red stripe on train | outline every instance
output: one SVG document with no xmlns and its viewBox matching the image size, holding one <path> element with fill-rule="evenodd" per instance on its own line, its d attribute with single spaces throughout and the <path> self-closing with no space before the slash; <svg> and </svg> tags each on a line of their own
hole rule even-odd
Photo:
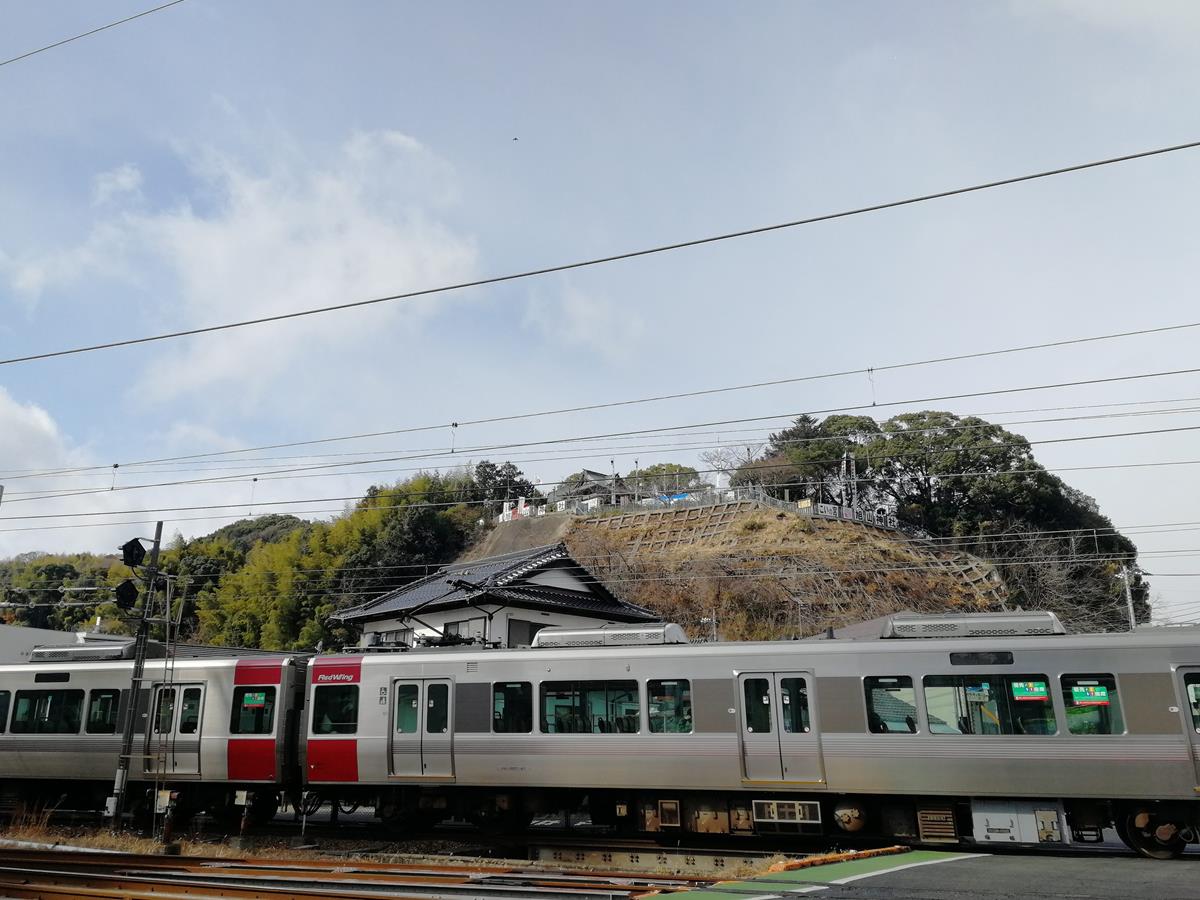
<svg viewBox="0 0 1200 900">
<path fill-rule="evenodd" d="M 307 781 L 314 783 L 341 782 L 354 782 L 358 781 L 357 740 L 352 739 L 309 739 L 307 745 Z"/>
<path fill-rule="evenodd" d="M 276 743 L 274 738 L 258 739 L 244 739 L 232 738 L 227 743 L 227 764 L 228 780 L 237 782 L 256 781 L 267 781 L 272 782 L 276 780 Z"/>
<path fill-rule="evenodd" d="M 236 662 L 234 685 L 279 685 L 282 680 L 282 671 L 286 661 L 282 656 L 278 658 L 261 658 L 241 659 Z"/>
</svg>

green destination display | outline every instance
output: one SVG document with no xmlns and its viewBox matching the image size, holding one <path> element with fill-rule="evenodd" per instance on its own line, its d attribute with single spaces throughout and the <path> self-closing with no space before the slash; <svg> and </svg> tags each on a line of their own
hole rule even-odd
<svg viewBox="0 0 1200 900">
<path fill-rule="evenodd" d="M 1073 704 L 1077 706 L 1102 705 L 1109 705 L 1108 687 L 1097 684 L 1077 684 L 1072 686 L 1072 696 Z"/>
<path fill-rule="evenodd" d="M 243 708 L 263 708 L 266 704 L 266 692 L 248 692 L 244 695 L 243 702 Z"/>
<path fill-rule="evenodd" d="M 1012 695 L 1015 701 L 1044 701 L 1048 699 L 1048 689 L 1045 681 L 1014 681 L 1011 685 Z"/>
</svg>

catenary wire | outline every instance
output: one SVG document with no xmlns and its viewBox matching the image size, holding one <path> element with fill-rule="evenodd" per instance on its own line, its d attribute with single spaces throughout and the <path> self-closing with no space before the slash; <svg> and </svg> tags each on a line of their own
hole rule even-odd
<svg viewBox="0 0 1200 900">
<path fill-rule="evenodd" d="M 780 385 L 914 367 L 1077 344 L 1188 329 L 1199 327 L 1200 323 L 1184 323 L 1136 331 L 1123 332 L 987 351 L 850 370 L 656 396 L 523 413 L 371 432 L 279 443 L 246 448 L 163 457 L 147 460 L 46 470 L 37 474 L 56 474 L 129 467 L 159 463 L 220 457 L 269 450 L 318 445 L 387 436 L 425 432 L 486 424 L 491 424 L 681 399 Z M 872 403 L 871 407 L 893 405 Z"/>
<path fill-rule="evenodd" d="M 515 459 L 523 464 L 588 459 L 599 453 L 612 456 L 625 456 L 654 451 L 684 451 L 726 448 L 732 445 L 726 441 L 711 443 L 612 444 L 596 447 L 570 449 L 591 451 L 583 455 L 560 455 L 528 459 L 518 458 L 540 453 L 567 454 L 569 450 L 519 450 L 506 454 L 506 462 Z M 1101 413 L 1081 416 L 1065 416 L 997 422 L 987 421 L 976 424 L 945 426 L 926 429 L 906 429 L 903 434 L 936 434 L 1021 425 L 1165 416 L 1200 412 L 1200 406 L 1182 408 Z M 234 484 L 252 478 L 265 481 L 299 477 L 321 477 L 286 475 L 289 465 L 285 464 L 264 467 L 215 463 L 217 468 L 186 468 L 174 470 L 157 469 L 126 474 L 133 477 L 158 475 L 204 473 L 230 473 L 219 478 Z M 109 493 L 141 485 L 124 485 L 120 488 L 44 488 L 32 491 L 8 491 L 5 496 L 47 498 L 76 495 L 75 492 Z M 454 471 L 470 465 L 471 448 L 462 448 L 453 454 L 467 457 L 467 461 L 450 465 L 358 470 L 354 474 L 397 474 L 407 472 Z M 371 455 L 411 453 L 448 453 L 451 448 L 437 447 L 369 451 Z M 770 441 L 777 446 L 792 446 L 831 440 L 830 435 Z M 772 433 L 759 428 L 742 430 L 756 434 L 755 443 L 767 443 Z M 321 459 L 365 455 L 359 453 L 291 457 L 294 459 Z M 67 474 L 76 477 L 109 477 L 109 472 Z M 376 459 L 355 460 L 354 465 L 371 465 L 382 460 Z M 705 436 L 695 433 L 663 436 L 688 438 Z M 628 481 L 637 481 L 640 476 L 631 473 L 623 477 Z M 968 414 L 959 418 L 979 418 L 982 414 Z M 34 478 L 43 477 L 39 474 L 22 476 Z M 252 461 L 263 462 L 271 458 L 260 458 Z M 1079 410 L 1093 407 L 1081 404 Z M 173 481 L 169 486 L 186 483 Z M 632 438 L 608 439 L 626 441 Z"/>
<path fill-rule="evenodd" d="M 1193 149 L 1200 147 L 1200 141 L 1192 141 L 1016 176 L 829 213 L 624 252 L 452 284 L 256 318 L 60 350 L 32 354 L 0 360 L 0 365 L 10 365 L 193 336 L 427 296 L 498 284 L 654 255 L 872 213 L 1111 165 Z"/>
<path fill-rule="evenodd" d="M 664 426 L 537 441 L 516 442 L 473 447 L 470 452 L 481 452 L 538 446 L 554 443 L 562 444 L 609 438 L 659 434 L 684 428 L 693 429 L 797 417 L 803 415 L 823 415 L 828 413 L 857 411 L 888 407 L 913 405 L 1044 390 L 1055 390 L 1086 385 L 1118 383 L 1153 378 L 1178 376 L 1199 373 L 1200 367 L 1138 374 L 990 390 L 831 408 L 765 416 L 757 416 L 697 423 L 685 426 Z M 365 464 L 362 460 L 352 463 L 333 463 L 304 467 L 297 467 L 292 471 L 309 471 Z M 235 481 L 239 478 L 216 477 L 186 481 L 193 484 Z M 374 462 L 406 461 L 410 456 L 397 456 L 390 458 L 374 460 Z M 153 486 L 179 486 L 184 481 L 158 483 Z M 465 451 L 454 453 L 442 453 L 441 456 L 464 455 Z M 97 490 L 79 491 L 80 496 L 97 492 Z M 414 458 L 435 458 L 435 455 Z M 143 488 L 148 486 L 130 486 L 134 488 Z M 243 480 L 248 476 L 238 476 Z"/>
<path fill-rule="evenodd" d="M 87 31 L 1 61 L 0 67 L 8 65 L 47 51 L 116 27 L 177 5 L 185 0 L 170 0 L 172 1 Z"/>
<path fill-rule="evenodd" d="M 983 450 L 994 450 L 1129 437 L 1200 431 L 1200 425 L 1101 434 L 1004 442 L 985 442 L 980 444 L 956 446 L 932 451 L 922 450 L 875 455 L 870 459 L 876 463 L 908 458 Z M 74 490 L 50 494 L 40 493 L 36 496 L 22 496 L 11 503 L 34 502 L 157 488 L 202 485 L 235 484 L 245 482 L 250 474 L 219 475 L 202 478 Z M 348 467 L 376 463 L 441 458 L 451 454 L 443 452 L 435 454 L 405 455 L 367 461 L 328 463 L 269 472 L 257 472 L 254 477 L 263 481 L 281 480 L 289 472 L 311 472 L 333 468 L 340 470 L 336 474 L 344 474 Z M 571 443 L 589 438 L 571 438 L 471 448 L 471 452 L 485 452 L 516 447 L 539 446 L 552 443 Z M 778 464 L 750 463 L 746 467 L 752 471 L 791 467 L 792 462 Z M 808 465 L 839 463 L 839 458 L 803 461 Z M 543 482 L 547 486 L 564 484 L 564 482 Z M 697 470 L 697 474 L 710 474 L 713 470 Z M 621 455 L 631 455 L 642 451 L 624 451 Z M 0 517 L 1 520 L 21 517 Z M 310 473 L 302 477 L 316 477 Z M 897 432 L 898 437 L 908 432 Z"/>
</svg>

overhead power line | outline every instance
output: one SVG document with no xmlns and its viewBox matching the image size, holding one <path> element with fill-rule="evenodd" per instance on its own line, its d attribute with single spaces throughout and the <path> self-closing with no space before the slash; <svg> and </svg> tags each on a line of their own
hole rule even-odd
<svg viewBox="0 0 1200 900">
<path fill-rule="evenodd" d="M 90 30 L 4 60 L 0 62 L 0 67 L 8 65 L 61 46 L 155 13 L 184 2 L 184 0 L 172 0 L 172 1 Z"/>
<path fill-rule="evenodd" d="M 366 499 L 360 495 L 296 499 L 292 500 L 264 500 L 159 508 L 35 514 L 0 517 L 0 523 L 11 521 L 88 518 L 107 515 L 137 515 L 155 513 L 249 509 L 336 502 L 356 503 Z M 938 479 L 1048 474 L 1064 472 L 1118 470 L 1200 465 L 1200 458 L 1194 459 L 1054 467 L 1046 467 L 1036 464 L 1031 468 L 1009 469 L 998 472 L 994 469 L 967 471 L 940 472 L 932 476 Z M 406 503 L 397 505 L 404 508 L 445 508 L 467 504 L 482 505 L 487 502 L 469 498 L 451 501 Z M 803 481 L 769 485 L 774 489 L 790 486 L 816 486 L 818 480 Z M 879 476 L 873 475 L 844 480 L 868 485 Z M 44 528 L 0 528 L 0 533 L 28 530 L 53 530 Z M 302 510 L 307 513 L 319 512 L 334 513 L 341 511 L 341 507 L 323 510 Z M 112 525 L 138 524 L 127 520 L 118 520 L 101 524 Z M 216 519 L 245 517 L 231 512 L 227 515 L 207 517 Z M 760 469 L 792 467 L 792 463 L 784 463 L 777 466 L 761 466 Z M 454 494 L 454 489 L 425 492 L 416 495 L 430 493 Z M 719 470 L 697 470 L 697 474 L 711 473 Z M 93 527 L 93 522 L 72 527 Z M 398 507 L 380 506 L 374 509 L 389 509 Z"/>
<path fill-rule="evenodd" d="M 364 465 L 445 458 L 469 459 L 468 454 L 507 451 L 558 444 L 577 444 L 583 441 L 654 434 L 672 431 L 790 418 L 798 416 L 873 409 L 882 407 L 921 404 L 999 394 L 1005 394 L 1198 373 L 1199 368 L 1048 384 L 892 401 L 886 403 L 834 408 L 797 413 L 784 413 L 686 425 L 661 426 L 652 428 L 538 440 L 486 445 L 431 453 L 404 454 L 386 457 L 262 470 L 256 473 L 223 475 L 103 488 L 88 488 L 22 497 L 11 502 L 33 502 L 43 499 L 57 499 L 134 490 L 191 485 L 240 483 L 255 477 L 265 480 L 278 480 L 288 477 L 287 473 L 314 472 L 333 470 L 339 474 Z M 1200 425 L 1105 435 L 1023 441 L 1020 445 L 1083 441 L 1136 435 L 1195 431 Z M 779 464 L 753 464 L 756 470 L 780 468 Z M 899 458 L 910 453 L 875 457 L 876 459 Z M 999 447 L 1017 445 L 989 443 L 982 447 Z M 885 436 L 902 436 L 906 432 L 894 432 Z M 939 452 L 967 450 L 969 446 Z M 630 455 L 632 450 L 618 454 L 613 451 L 613 455 Z M 700 473 L 720 470 L 696 470 Z"/>
<path fill-rule="evenodd" d="M 204 473 L 206 478 L 155 483 L 111 485 L 107 487 L 50 487 L 29 491 L 7 491 L 4 497 L 30 500 L 57 499 L 156 487 L 202 484 L 242 484 L 252 481 L 264 482 L 342 476 L 344 471 L 295 474 L 298 469 L 285 465 L 259 466 L 225 465 L 215 469 L 187 468 L 172 470 L 154 469 L 126 474 L 135 477 Z M 523 464 L 588 460 L 601 453 L 612 458 L 635 456 L 658 452 L 681 452 L 735 447 L 729 441 L 643 443 L 508 451 L 504 459 Z M 1115 412 L 1079 416 L 1069 416 L 905 430 L 905 436 L 971 431 L 996 427 L 1007 428 L 1014 425 L 1088 421 L 1106 419 L 1200 413 L 1200 406 L 1162 410 Z M 470 463 L 457 463 L 397 468 L 355 468 L 354 475 L 422 473 L 463 470 Z M 815 437 L 775 440 L 774 445 L 792 447 L 832 439 L 827 435 Z M 423 453 L 443 455 L 451 448 L 439 447 L 409 450 L 373 451 L 376 456 L 380 454 Z M 344 466 L 371 466 L 391 457 L 362 459 L 338 464 Z M 632 482 L 652 480 L 660 476 L 630 474 L 623 477 Z M 771 435 L 757 428 L 755 442 L 766 443 Z M 76 477 L 107 477 L 107 472 L 94 473 L 67 473 Z M 327 456 L 290 457 L 294 459 L 318 459 L 357 454 L 332 454 Z M 467 448 L 460 453 L 469 460 L 473 448 Z M 541 488 L 559 482 L 539 482 Z M 29 474 L 21 477 L 58 477 Z M 271 458 L 258 458 L 260 463 Z"/>
<path fill-rule="evenodd" d="M 834 212 L 608 255 L 434 287 L 397 293 L 389 295 L 231 322 L 60 350 L 50 351 L 0 360 L 1 366 L 163 341 L 270 323 L 498 284 L 628 260 L 851 217 L 976 192 L 1157 156 L 1200 147 L 1200 140 L 1186 143 L 1163 147 L 1016 176 Z"/>
<path fill-rule="evenodd" d="M 647 435 L 787 419 L 805 415 L 811 416 L 861 411 L 1000 395 L 1170 377 L 1200 373 L 1200 367 L 1154 372 L 961 393 L 792 412 L 605 433 L 539 441 L 476 446 L 459 450 L 448 449 L 439 455 L 464 457 L 469 453 L 537 446 L 554 443 L 567 443 Z M 237 451 L 219 451 L 125 463 L 125 467 L 191 459 L 208 458 L 242 452 L 282 448 L 415 432 L 492 421 L 503 421 L 553 413 L 539 413 L 438 426 L 423 426 L 389 431 L 271 445 Z M 6 480 L 91 471 L 119 469 L 121 464 L 43 470 L 14 476 Z M 297 467 L 293 471 L 340 466 L 368 464 L 366 460 L 352 463 Z M 373 463 L 404 460 L 413 457 L 398 456 L 369 461 Z"/>
</svg>

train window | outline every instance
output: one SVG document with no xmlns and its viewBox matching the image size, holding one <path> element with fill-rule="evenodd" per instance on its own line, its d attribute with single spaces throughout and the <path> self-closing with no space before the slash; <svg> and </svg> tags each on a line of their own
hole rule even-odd
<svg viewBox="0 0 1200 900">
<path fill-rule="evenodd" d="M 11 732 L 26 734 L 78 734 L 81 725 L 84 690 L 23 690 L 16 692 Z"/>
<path fill-rule="evenodd" d="M 638 733 L 640 729 L 640 703 L 638 683 L 632 680 L 610 681 L 549 682 L 542 684 L 542 732 L 547 733 Z"/>
<path fill-rule="evenodd" d="M 974 674 L 960 676 L 927 676 L 924 680 L 924 689 L 930 732 L 935 734 L 1020 735 L 1052 735 L 1058 731 L 1046 675 L 1024 675 Z"/>
<path fill-rule="evenodd" d="M 355 734 L 357 729 L 359 698 L 359 685 L 327 685 L 316 687 L 314 691 L 313 712 L 313 733 L 318 735 L 339 734 Z"/>
<path fill-rule="evenodd" d="M 0 691 L 0 734 L 4 733 L 6 728 L 10 702 L 11 693 L 8 690 Z"/>
<path fill-rule="evenodd" d="M 531 682 L 518 682 L 516 683 L 497 683 L 493 685 L 493 733 L 529 733 L 532 729 L 533 707 L 533 694 Z"/>
<path fill-rule="evenodd" d="M 395 728 L 397 734 L 414 734 L 418 732 L 419 718 L 419 685 L 414 683 L 396 683 L 395 688 Z"/>
<path fill-rule="evenodd" d="M 872 676 L 864 679 L 869 728 L 872 733 L 889 733 L 910 734 L 917 732 L 917 713 L 915 692 L 911 676 Z"/>
<path fill-rule="evenodd" d="M 780 698 L 782 705 L 782 725 L 785 733 L 806 733 L 810 731 L 810 717 L 806 679 L 799 677 L 785 677 L 780 680 Z"/>
<path fill-rule="evenodd" d="M 117 729 L 117 720 L 120 696 L 120 691 L 116 689 L 99 689 L 90 691 L 86 724 L 86 732 L 90 734 L 115 734 Z"/>
<path fill-rule="evenodd" d="M 199 728 L 201 707 L 201 688 L 196 687 L 183 690 L 179 727 L 179 734 L 196 734 Z"/>
<path fill-rule="evenodd" d="M 231 716 L 230 733 L 234 735 L 269 735 L 273 729 L 273 716 L 276 699 L 276 688 L 272 686 L 241 686 L 234 689 Z"/>
<path fill-rule="evenodd" d="M 449 685 L 442 682 L 434 682 L 427 686 L 426 734 L 443 734 L 448 732 L 449 714 Z"/>
<path fill-rule="evenodd" d="M 1068 728 L 1071 734 L 1089 735 L 1094 734 L 1120 734 L 1125 731 L 1115 679 L 1112 675 L 1065 675 L 1060 678 Z"/>
<path fill-rule="evenodd" d="M 158 703 L 155 718 L 154 733 L 171 733 L 173 720 L 175 699 L 175 690 L 171 688 L 161 688 L 158 694 Z"/>
<path fill-rule="evenodd" d="M 746 730 L 751 733 L 770 733 L 772 728 L 771 723 L 771 698 L 770 681 L 765 678 L 745 678 L 743 684 L 745 720 Z"/>
<path fill-rule="evenodd" d="M 647 697 L 649 724 L 649 730 L 653 733 L 692 733 L 693 727 L 690 682 L 684 679 L 676 680 L 650 680 L 647 684 Z"/>
<path fill-rule="evenodd" d="M 1200 673 L 1186 673 L 1185 678 L 1185 684 L 1188 702 L 1194 728 L 1196 732 L 1200 734 Z"/>
</svg>

